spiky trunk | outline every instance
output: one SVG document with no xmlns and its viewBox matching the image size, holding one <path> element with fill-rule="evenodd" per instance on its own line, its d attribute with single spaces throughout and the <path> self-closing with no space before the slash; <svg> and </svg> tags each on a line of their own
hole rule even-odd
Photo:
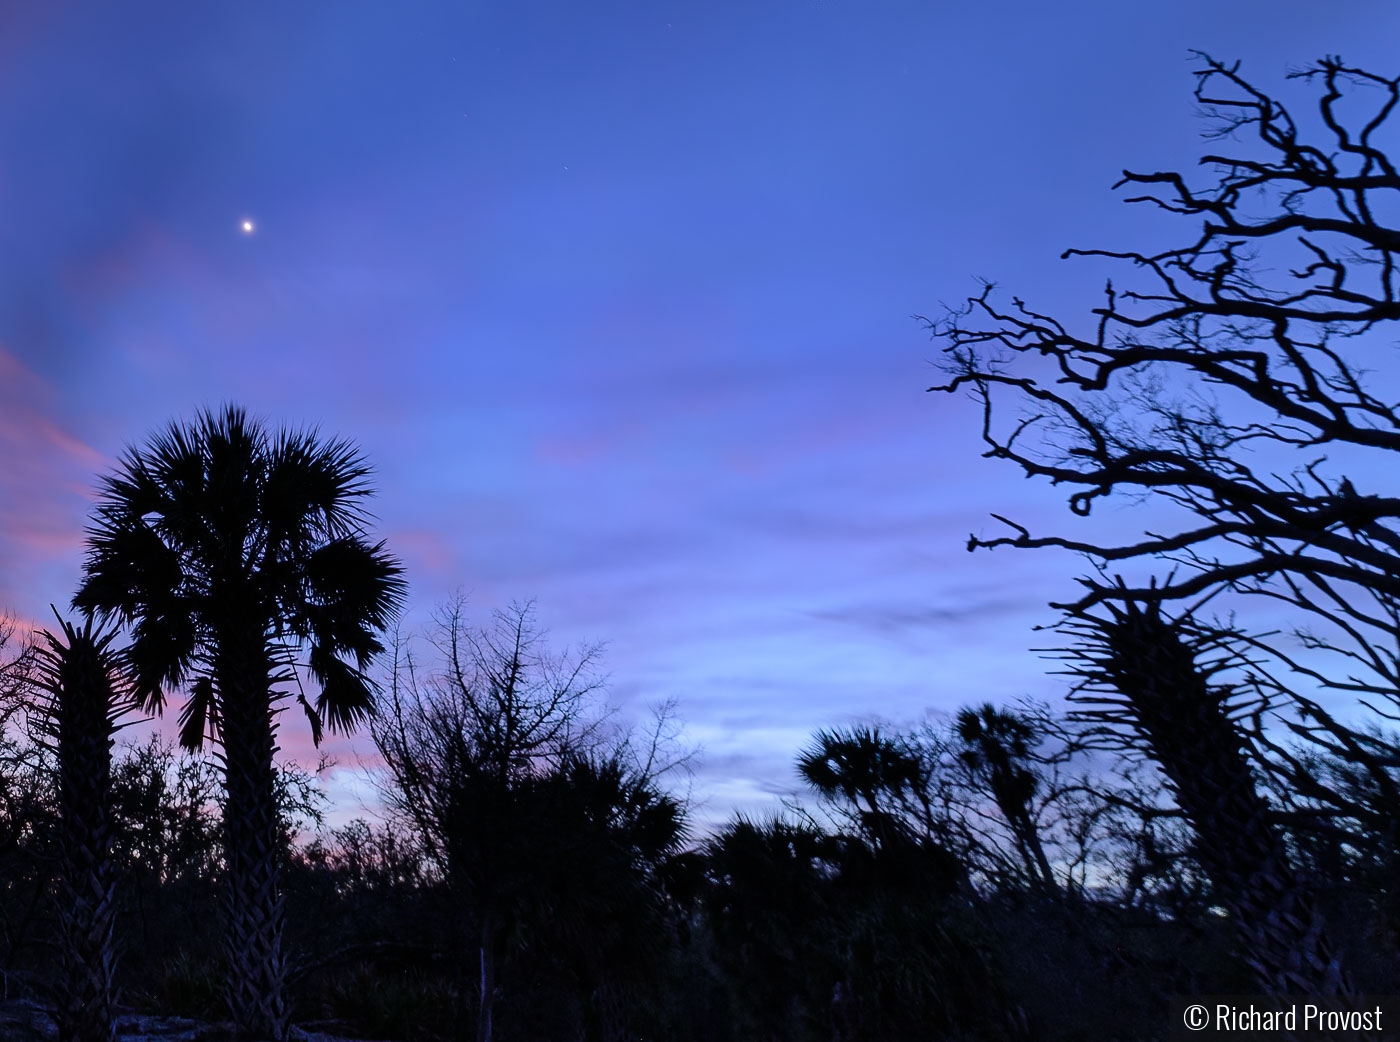
<svg viewBox="0 0 1400 1042">
<path fill-rule="evenodd" d="M 275 792 L 273 723 L 270 705 L 270 661 L 262 635 L 244 631 L 221 640 L 216 667 L 226 788 L 224 812 L 226 951 L 229 972 L 226 997 L 237 1030 L 244 1038 L 285 1042 L 289 1024 L 284 992 L 286 967 L 281 947 L 285 905 L 279 888 L 281 841 Z"/>
<path fill-rule="evenodd" d="M 1085 715 L 1132 727 L 1160 768 L 1195 833 L 1197 853 L 1235 927 L 1240 947 L 1261 988 L 1268 993 L 1351 996 L 1351 988 L 1312 895 L 1293 870 L 1245 754 L 1246 740 L 1228 712 L 1229 688 L 1210 684 L 1213 668 L 1197 661 L 1203 650 L 1220 643 L 1207 631 L 1186 630 L 1182 622 L 1164 619 L 1158 606 L 1128 604 L 1108 620 L 1094 620 L 1088 657 L 1096 666 L 1082 674 L 1119 692 L 1125 700 L 1102 709 L 1111 700 L 1080 694 L 1079 699 L 1099 702 L 1100 708 Z"/>
<path fill-rule="evenodd" d="M 112 1042 L 115 1038 L 113 1011 L 113 972 L 114 874 L 111 858 L 110 796 L 111 756 L 116 717 L 121 709 L 114 657 L 107 651 L 111 636 L 94 638 L 90 621 L 81 632 L 64 622 L 68 643 L 66 647 L 49 633 L 42 682 L 51 695 L 50 731 L 57 751 L 61 827 L 58 908 L 62 968 L 56 991 L 56 1018 L 60 1042 Z"/>
</svg>

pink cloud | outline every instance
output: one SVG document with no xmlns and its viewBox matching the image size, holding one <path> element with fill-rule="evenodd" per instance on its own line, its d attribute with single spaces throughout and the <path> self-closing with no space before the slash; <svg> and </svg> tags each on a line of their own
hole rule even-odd
<svg viewBox="0 0 1400 1042">
<path fill-rule="evenodd" d="M 47 383 L 4 347 L 0 347 L 0 603 L 39 613 L 57 588 L 70 581 L 81 550 L 83 527 L 94 471 L 107 468 L 111 461 L 65 428 L 53 415 L 54 393 Z"/>
<path fill-rule="evenodd" d="M 48 444 L 66 454 L 71 459 L 93 469 L 106 469 L 113 463 L 111 459 L 70 434 L 48 419 L 41 417 L 36 417 L 35 425 L 40 436 Z"/>
<path fill-rule="evenodd" d="M 64 283 L 78 299 L 92 297 L 105 298 L 127 291 L 134 285 L 150 285 L 153 271 L 164 277 L 174 277 L 187 286 L 198 284 L 209 278 L 212 273 L 205 257 L 188 242 L 176 236 L 169 228 L 147 217 L 137 219 L 133 229 L 113 246 L 94 256 L 87 256 L 79 263 L 73 263 L 63 273 Z M 235 234 L 231 224 L 229 234 Z"/>
<path fill-rule="evenodd" d="M 10 641 L 5 654 L 11 653 L 21 644 L 29 639 L 33 634 L 42 629 L 52 629 L 55 623 L 51 620 L 48 624 L 43 624 L 25 614 L 2 607 L 0 607 L 0 633 L 9 630 L 11 634 Z"/>
<path fill-rule="evenodd" d="M 68 432 L 41 411 L 54 397 L 53 390 L 39 375 L 29 368 L 15 355 L 0 344 L 0 401 L 4 407 L 0 411 L 0 445 L 6 446 L 2 459 L 15 460 L 16 455 L 56 450 L 70 462 L 75 462 L 89 468 L 106 466 L 111 462 L 108 458 Z"/>
<path fill-rule="evenodd" d="M 410 574 L 449 574 L 459 567 L 459 556 L 456 548 L 439 532 L 422 528 L 394 528 L 384 535 L 390 550 L 400 556 Z"/>
<path fill-rule="evenodd" d="M 82 549 L 84 540 L 80 530 L 60 531 L 49 528 L 34 528 L 32 529 L 16 529 L 5 532 L 0 538 L 33 554 L 50 559 L 64 557 L 75 554 Z"/>
</svg>

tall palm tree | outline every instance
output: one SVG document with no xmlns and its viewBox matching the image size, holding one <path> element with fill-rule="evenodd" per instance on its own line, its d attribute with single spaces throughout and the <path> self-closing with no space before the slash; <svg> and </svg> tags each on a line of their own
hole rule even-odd
<svg viewBox="0 0 1400 1042">
<path fill-rule="evenodd" d="M 1018 852 L 1034 885 L 1046 893 L 1057 890 L 1056 880 L 1042 841 L 1032 805 L 1041 781 L 1027 765 L 1036 736 L 1033 724 L 1015 712 L 1002 711 L 989 703 L 977 708 L 962 708 L 955 717 L 954 730 L 963 747 L 959 757 L 973 774 L 984 778 L 998 809 L 1010 828 Z"/>
<path fill-rule="evenodd" d="M 347 732 L 373 714 L 373 687 L 364 671 L 382 646 L 378 637 L 396 614 L 406 588 L 397 559 L 365 538 L 368 465 L 348 441 L 322 439 L 315 430 L 269 430 L 232 404 L 216 413 L 203 410 L 192 424 L 173 423 L 140 450 L 127 450 L 116 472 L 103 480 L 76 607 L 131 624 L 130 658 L 136 693 L 149 711 L 161 708 L 166 688 L 183 686 L 188 696 L 181 715 L 181 741 L 197 749 L 207 736 L 221 744 L 225 788 L 224 826 L 227 998 L 238 1031 L 250 1037 L 284 1040 L 288 1026 L 281 944 L 283 909 L 279 886 L 279 833 L 274 783 L 275 731 L 281 702 L 294 696 L 310 720 L 314 740 L 319 742 L 323 726 Z M 314 707 L 300 690 L 298 662 L 320 687 Z"/>
<path fill-rule="evenodd" d="M 94 633 L 91 617 L 81 631 L 60 618 L 66 644 L 50 632 L 43 632 L 44 644 L 38 650 L 37 686 L 48 697 L 42 730 L 56 756 L 59 782 L 60 860 L 58 913 L 63 971 L 58 983 L 57 1017 L 60 1042 L 113 1042 L 115 1036 L 112 981 L 115 959 L 112 935 L 115 907 L 110 796 L 113 737 L 121 715 L 132 706 L 119 655 L 110 646 L 116 632 Z"/>
</svg>

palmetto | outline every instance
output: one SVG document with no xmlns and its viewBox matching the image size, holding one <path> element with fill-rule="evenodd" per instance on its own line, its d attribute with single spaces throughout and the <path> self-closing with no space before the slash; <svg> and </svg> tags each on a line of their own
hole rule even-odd
<svg viewBox="0 0 1400 1042">
<path fill-rule="evenodd" d="M 115 632 L 94 634 L 91 618 L 81 630 L 61 620 L 66 643 L 47 631 L 38 652 L 37 686 L 46 696 L 43 732 L 56 757 L 61 828 L 58 914 L 63 968 L 58 984 L 56 1012 L 61 1042 L 108 1042 L 115 1038 L 112 1003 L 114 896 L 110 803 L 111 753 L 118 718 L 131 707 L 130 692 L 123 677 L 119 656 L 110 648 Z"/>
<path fill-rule="evenodd" d="M 917 756 L 900 741 L 882 732 L 879 727 L 860 725 L 846 730 L 821 730 L 814 735 L 813 745 L 801 753 L 798 760 L 798 770 L 802 777 L 827 799 L 841 798 L 854 809 L 862 831 L 878 849 L 898 839 L 906 829 L 899 811 L 927 785 L 924 770 Z"/>
<path fill-rule="evenodd" d="M 397 560 L 364 538 L 368 467 L 353 446 L 342 440 L 324 441 L 315 431 L 267 430 L 238 407 L 229 406 L 187 424 L 173 423 L 143 449 L 126 451 L 116 473 L 103 479 L 83 577 L 74 605 L 131 625 L 130 661 L 136 696 L 149 711 L 160 709 L 166 688 L 182 686 L 188 697 L 181 714 L 181 741 L 195 749 L 209 736 L 221 745 L 225 782 L 224 839 L 229 1005 L 239 1031 L 251 1037 L 283 1039 L 287 1029 L 281 937 L 283 916 L 278 884 L 279 838 L 274 782 L 276 716 L 281 701 L 294 697 L 305 710 L 318 743 L 323 726 L 349 731 L 374 712 L 373 688 L 364 671 L 381 646 L 378 638 L 400 605 L 405 587 Z M 299 691 L 298 661 L 320 687 L 313 704 Z"/>
</svg>

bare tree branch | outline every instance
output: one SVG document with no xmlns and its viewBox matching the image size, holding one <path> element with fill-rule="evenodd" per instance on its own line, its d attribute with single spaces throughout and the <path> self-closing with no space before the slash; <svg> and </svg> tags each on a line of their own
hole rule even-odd
<svg viewBox="0 0 1400 1042">
<path fill-rule="evenodd" d="M 929 390 L 967 394 L 981 406 L 984 456 L 1011 461 L 1027 475 L 1067 489 L 1070 513 L 1081 518 L 1115 495 L 1154 499 L 1180 507 L 1198 520 L 1118 544 L 1039 531 L 995 513 L 1011 534 L 969 537 L 968 549 L 1057 547 L 1086 555 L 1094 567 L 1079 598 L 1057 606 L 1078 614 L 1099 604 L 1191 598 L 1222 590 L 1268 596 L 1307 614 L 1320 630 L 1295 635 L 1310 651 L 1336 651 L 1347 664 L 1341 672 L 1318 668 L 1315 656 L 1283 656 L 1314 684 L 1373 698 L 1376 711 L 1400 714 L 1400 671 L 1390 650 L 1400 646 L 1400 494 L 1386 484 L 1400 449 L 1400 397 L 1382 389 L 1395 373 L 1394 347 L 1379 335 L 1400 317 L 1400 228 L 1395 227 L 1400 175 L 1381 143 L 1400 96 L 1400 81 L 1325 58 L 1292 77 L 1317 89 L 1316 119 L 1304 128 L 1286 106 L 1245 79 L 1238 68 L 1200 53 L 1195 95 L 1220 146 L 1199 161 L 1215 178 L 1199 186 L 1181 172 L 1125 172 L 1117 186 L 1134 190 L 1128 200 L 1201 222 L 1183 245 L 1157 252 L 1074 248 L 1064 255 L 1124 261 L 1131 284 L 1108 284 L 1083 333 L 1013 297 L 1009 307 L 996 302 L 992 285 L 928 326 L 944 343 L 944 382 Z M 1169 565 L 1172 575 L 1163 582 L 1120 584 L 1104 568 L 1123 560 Z"/>
</svg>

